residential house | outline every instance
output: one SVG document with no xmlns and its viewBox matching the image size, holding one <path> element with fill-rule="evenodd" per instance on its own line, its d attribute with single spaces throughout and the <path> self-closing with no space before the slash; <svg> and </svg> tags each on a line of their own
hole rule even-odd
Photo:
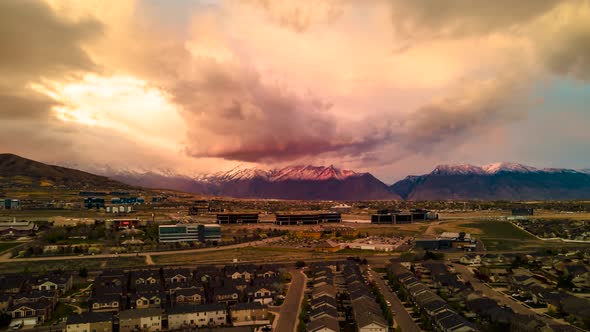
<svg viewBox="0 0 590 332">
<path fill-rule="evenodd" d="M 225 305 L 218 303 L 213 304 L 203 304 L 199 305 L 187 304 L 179 305 L 172 307 L 168 310 L 168 328 L 171 330 L 185 329 L 197 327 L 214 326 L 222 326 L 227 324 L 227 311 Z"/>
<path fill-rule="evenodd" d="M 217 303 L 224 303 L 227 305 L 232 305 L 238 303 L 240 300 L 240 292 L 234 287 L 219 287 L 213 289 L 213 300 Z"/>
<path fill-rule="evenodd" d="M 33 278 L 31 281 L 31 288 L 34 290 L 46 291 L 53 290 L 58 290 L 62 294 L 68 292 L 73 286 L 73 276 L 70 274 L 47 274 L 49 275 L 44 275 L 37 278 Z"/>
<path fill-rule="evenodd" d="M 30 322 L 30 325 L 33 325 L 45 322 L 47 320 L 51 317 L 54 307 L 53 303 L 49 301 L 40 301 L 36 302 L 32 302 L 26 303 L 14 304 L 8 308 L 7 313 L 9 313 L 14 321 L 21 319 L 27 326 L 27 322 Z"/>
<path fill-rule="evenodd" d="M 72 315 L 67 318 L 66 325 L 66 332 L 113 332 L 113 318 L 112 314 L 105 313 L 91 312 L 87 312 L 82 314 Z"/>
<path fill-rule="evenodd" d="M 156 284 L 160 284 L 160 279 L 159 270 L 141 270 L 139 271 L 132 271 L 131 277 L 132 285 L 143 285 L 150 284 L 154 285 Z"/>
<path fill-rule="evenodd" d="M 177 290 L 173 293 L 174 302 L 179 304 L 184 303 L 201 304 L 205 302 L 205 294 L 201 291 L 196 288 L 190 288 Z"/>
<path fill-rule="evenodd" d="M 192 279 L 193 275 L 192 271 L 189 269 L 182 268 L 180 269 L 166 269 L 163 271 L 165 283 L 170 286 L 177 284 L 183 284 L 188 282 Z"/>
<path fill-rule="evenodd" d="M 256 302 L 251 302 L 249 303 L 239 303 L 230 308 L 230 314 L 231 320 L 234 326 L 251 325 L 261 325 L 270 323 L 267 306 Z"/>
<path fill-rule="evenodd" d="M 306 329 L 307 332 L 340 332 L 340 327 L 337 319 L 333 317 L 325 317 L 320 319 L 313 321 L 307 324 Z"/>
<path fill-rule="evenodd" d="M 123 307 L 123 303 L 120 295 L 116 294 L 105 294 L 103 295 L 93 295 L 89 300 L 89 310 L 92 312 L 105 312 L 118 313 Z"/>
<path fill-rule="evenodd" d="M 119 332 L 133 332 L 138 331 L 153 332 L 162 330 L 162 310 L 157 308 L 149 308 L 147 309 L 140 309 L 124 310 L 119 313 Z"/>
</svg>

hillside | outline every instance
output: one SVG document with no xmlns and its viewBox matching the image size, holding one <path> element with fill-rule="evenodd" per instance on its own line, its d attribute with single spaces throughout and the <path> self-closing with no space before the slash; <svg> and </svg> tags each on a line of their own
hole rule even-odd
<svg viewBox="0 0 590 332">
<path fill-rule="evenodd" d="M 30 188 L 53 187 L 72 189 L 80 189 L 99 188 L 103 189 L 114 188 L 130 188 L 130 186 L 108 178 L 77 170 L 63 167 L 50 165 L 28 159 L 12 154 L 0 154 L 0 188 Z"/>
</svg>

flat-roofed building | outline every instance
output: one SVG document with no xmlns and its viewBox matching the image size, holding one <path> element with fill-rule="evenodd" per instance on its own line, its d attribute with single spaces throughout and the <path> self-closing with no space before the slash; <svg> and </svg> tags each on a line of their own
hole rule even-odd
<svg viewBox="0 0 590 332">
<path fill-rule="evenodd" d="M 223 213 L 221 214 L 217 214 L 217 224 L 240 224 L 259 223 L 259 217 L 258 213 Z"/>
<path fill-rule="evenodd" d="M 159 225 L 159 242 L 163 243 L 184 242 L 200 241 L 199 232 L 199 225 L 195 224 L 179 224 L 175 225 Z"/>
<path fill-rule="evenodd" d="M 327 223 L 338 223 L 342 222 L 341 213 L 330 212 L 328 213 L 277 213 L 276 216 L 275 224 L 280 225 L 305 225 Z"/>
<path fill-rule="evenodd" d="M 199 234 L 199 240 L 202 242 L 217 242 L 221 240 L 221 226 L 217 224 L 201 224 L 198 226 Z"/>
</svg>

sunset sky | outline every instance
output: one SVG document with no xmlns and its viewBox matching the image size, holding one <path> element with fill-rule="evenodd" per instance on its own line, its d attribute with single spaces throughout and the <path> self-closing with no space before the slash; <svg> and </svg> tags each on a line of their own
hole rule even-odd
<svg viewBox="0 0 590 332">
<path fill-rule="evenodd" d="M 511 161 L 542 167 L 590 168 L 590 0 L 509 0 L 483 1 L 463 0 L 194 0 L 50 0 L 1 0 L 0 7 L 0 152 L 12 152 L 32 159 L 89 169 L 165 169 L 186 174 L 226 170 L 238 164 L 268 167 L 296 164 L 331 165 L 371 172 L 387 183 L 409 174 L 422 174 L 442 163 L 484 163 Z"/>
</svg>

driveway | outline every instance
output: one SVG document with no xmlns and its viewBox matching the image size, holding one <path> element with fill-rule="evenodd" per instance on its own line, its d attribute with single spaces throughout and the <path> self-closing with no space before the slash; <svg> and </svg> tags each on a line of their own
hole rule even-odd
<svg viewBox="0 0 590 332">
<path fill-rule="evenodd" d="M 395 293 L 392 292 L 378 273 L 374 272 L 372 269 L 368 269 L 368 271 L 371 275 L 380 292 L 384 296 L 385 300 L 391 302 L 391 309 L 395 312 L 394 319 L 401 329 L 402 331 L 417 332 L 421 331 L 419 327 L 416 324 Z"/>
<path fill-rule="evenodd" d="M 292 278 L 285 300 L 281 306 L 277 323 L 274 331 L 281 332 L 296 331 L 301 304 L 304 295 L 304 291 L 307 281 L 306 275 L 300 270 L 294 270 L 289 271 Z"/>
</svg>

